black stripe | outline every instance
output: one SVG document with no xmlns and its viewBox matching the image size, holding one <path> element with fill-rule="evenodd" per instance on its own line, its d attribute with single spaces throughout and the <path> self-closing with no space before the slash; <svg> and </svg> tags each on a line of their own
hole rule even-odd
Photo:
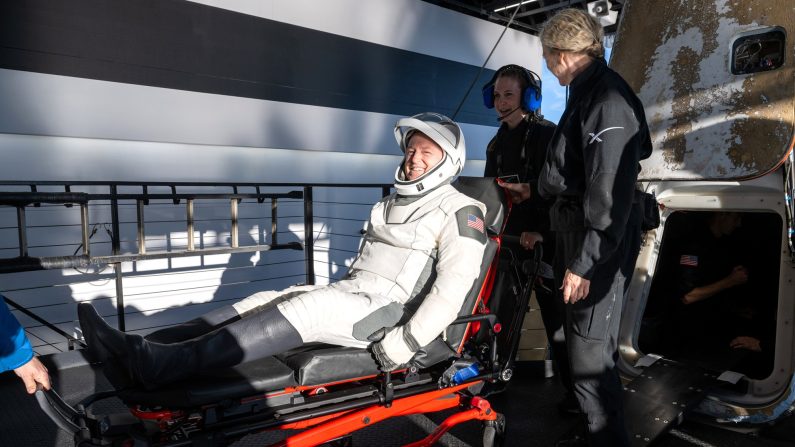
<svg viewBox="0 0 795 447">
<path fill-rule="evenodd" d="M 84 0 L 80 1 L 16 0 L 0 3 L 0 68 L 45 73 L 208 93 L 402 115 L 432 110 L 451 115 L 480 67 L 407 51 L 181 0 Z M 495 126 L 493 114 L 482 105 L 479 86 L 492 77 L 493 70 L 485 70 L 458 117 L 458 121 Z"/>
</svg>

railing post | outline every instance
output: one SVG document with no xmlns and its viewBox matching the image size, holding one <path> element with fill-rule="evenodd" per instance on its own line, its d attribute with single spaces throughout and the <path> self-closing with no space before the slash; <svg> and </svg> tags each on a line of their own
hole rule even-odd
<svg viewBox="0 0 795 447">
<path fill-rule="evenodd" d="M 314 260 L 314 255 L 313 244 L 314 238 L 313 227 L 313 200 L 312 196 L 313 190 L 311 186 L 304 186 L 304 244 L 306 271 L 306 285 L 315 285 Z"/>
<path fill-rule="evenodd" d="M 144 205 L 144 201 L 140 199 L 136 201 L 137 214 L 138 254 L 146 254 L 145 235 L 145 228 Z"/>
<path fill-rule="evenodd" d="M 239 244 L 238 219 L 238 199 L 232 198 L 230 203 L 231 213 L 231 232 L 230 236 L 232 248 L 238 248 Z"/>
<path fill-rule="evenodd" d="M 187 230 L 187 251 L 195 251 L 194 221 L 194 199 L 186 199 L 186 208 Z"/>
<path fill-rule="evenodd" d="M 25 209 L 24 205 L 20 206 L 17 206 L 17 220 L 18 230 L 19 252 L 20 257 L 27 257 L 28 253 L 27 241 L 26 226 L 26 216 Z"/>
<path fill-rule="evenodd" d="M 110 185 L 111 199 L 112 254 L 117 255 L 120 253 L 120 232 L 119 213 L 117 195 L 117 185 Z M 125 320 L 125 314 L 122 272 L 122 266 L 120 262 L 114 263 L 116 292 L 118 327 L 120 331 L 125 331 L 126 327 Z"/>
<path fill-rule="evenodd" d="M 277 231 L 278 227 L 278 203 L 276 198 L 271 198 L 271 245 L 276 246 L 278 243 Z"/>
<path fill-rule="evenodd" d="M 89 228 L 89 220 L 88 205 L 89 204 L 85 203 L 80 204 L 81 210 L 81 227 L 82 231 L 83 255 L 90 256 L 90 248 L 89 243 L 90 239 Z"/>
</svg>

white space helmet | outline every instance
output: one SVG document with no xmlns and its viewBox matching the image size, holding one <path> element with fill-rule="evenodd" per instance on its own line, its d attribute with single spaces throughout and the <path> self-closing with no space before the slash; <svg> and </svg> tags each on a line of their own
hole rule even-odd
<svg viewBox="0 0 795 447">
<path fill-rule="evenodd" d="M 398 167 L 395 174 L 395 187 L 399 195 L 409 196 L 422 194 L 455 177 L 461 172 L 465 164 L 466 152 L 464 137 L 459 126 L 449 118 L 440 114 L 427 112 L 398 120 L 395 126 L 394 133 L 401 150 L 405 154 L 407 144 L 414 131 L 419 131 L 440 146 L 444 153 L 444 157 L 437 165 L 415 180 L 407 180 L 403 171 L 405 158 Z"/>
</svg>

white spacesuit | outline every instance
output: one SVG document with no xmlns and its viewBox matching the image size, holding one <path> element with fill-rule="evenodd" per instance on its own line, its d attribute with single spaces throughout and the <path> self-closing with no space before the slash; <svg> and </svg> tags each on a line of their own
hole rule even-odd
<svg viewBox="0 0 795 447">
<path fill-rule="evenodd" d="M 202 317 L 200 323 L 192 322 L 152 334 L 150 340 L 173 340 L 168 333 L 188 332 L 199 326 L 212 330 L 204 334 L 181 335 L 185 342 L 162 344 L 128 334 L 123 341 L 87 308 L 80 308 L 81 323 L 89 345 L 98 344 L 101 356 L 132 358 L 150 367 L 128 364 L 133 378 L 144 384 L 165 383 L 185 375 L 182 371 L 227 366 L 279 353 L 311 341 L 361 348 L 370 347 L 383 369 L 390 370 L 409 361 L 415 352 L 438 336 L 456 317 L 468 292 L 478 276 L 487 238 L 484 221 L 485 205 L 455 190 L 449 183 L 462 170 L 465 160 L 465 143 L 459 127 L 448 118 L 437 114 L 422 114 L 399 120 L 395 129 L 396 139 L 404 152 L 413 132 L 420 132 L 445 151 L 441 161 L 417 179 L 407 180 L 403 162 L 394 175 L 396 192 L 376 203 L 372 209 L 359 252 L 344 279 L 326 286 L 298 286 L 283 290 L 257 293 L 233 305 Z M 370 337 L 386 327 L 385 336 L 374 344 Z M 427 295 L 417 307 L 412 299 L 421 294 Z M 174 358 L 180 359 L 179 368 L 167 368 Z M 233 352 L 217 352 L 225 345 L 234 346 Z M 417 309 L 411 317 L 406 313 L 408 308 Z M 126 351 L 114 344 L 126 345 Z"/>
<path fill-rule="evenodd" d="M 372 209 L 360 249 L 345 279 L 327 286 L 299 286 L 280 292 L 263 292 L 254 295 L 234 305 L 241 315 L 274 300 L 280 301 L 277 307 L 296 329 L 304 342 L 318 342 L 355 347 L 366 347 L 372 342 L 367 338 L 382 328 L 395 326 L 404 316 L 404 305 L 422 290 L 428 293 L 417 311 L 406 324 L 389 330 L 375 353 L 384 367 L 407 363 L 416 351 L 441 333 L 455 318 L 470 288 L 478 276 L 486 240 L 483 218 L 485 205 L 457 191 L 448 183 L 463 169 L 465 153 L 464 139 L 456 125 L 440 115 L 423 114 L 419 116 L 400 120 L 396 127 L 396 139 L 404 152 L 412 130 L 419 131 L 433 139 L 445 152 L 445 158 L 431 171 L 413 181 L 406 181 L 401 163 L 395 174 L 397 192 L 376 203 Z"/>
</svg>

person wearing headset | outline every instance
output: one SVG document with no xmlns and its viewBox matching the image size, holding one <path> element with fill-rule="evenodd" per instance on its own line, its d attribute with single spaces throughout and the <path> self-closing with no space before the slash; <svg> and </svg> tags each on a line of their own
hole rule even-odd
<svg viewBox="0 0 795 447">
<path fill-rule="evenodd" d="M 541 80 L 537 74 L 523 67 L 511 64 L 499 68 L 493 77 L 482 89 L 484 104 L 487 108 L 494 109 L 501 124 L 497 133 L 487 146 L 484 177 L 497 177 L 500 181 L 527 184 L 530 189 L 537 190 L 538 179 L 546 157 L 547 147 L 555 130 L 555 125 L 540 115 L 541 97 Z M 551 270 L 555 241 L 550 232 L 549 208 L 552 202 L 535 195 L 513 207 L 504 234 L 518 237 L 520 248 L 507 244 L 513 254 L 523 261 L 531 258 L 536 242 L 543 242 L 543 254 L 539 280 L 534 289 L 539 306 L 556 372 L 567 393 L 558 405 L 559 412 L 566 414 L 579 413 L 579 407 L 571 389 L 568 358 L 565 341 L 564 324 L 565 309 L 562 302 L 555 299 L 555 288 Z M 509 276 L 500 273 L 501 280 L 505 281 Z"/>
<path fill-rule="evenodd" d="M 177 380 L 203 370 L 222 368 L 277 354 L 310 342 L 320 342 L 350 347 L 369 348 L 384 371 L 390 371 L 410 361 L 416 352 L 435 338 L 455 319 L 469 290 L 478 277 L 487 239 L 484 220 L 485 206 L 455 189 L 450 183 L 463 169 L 466 151 L 464 137 L 458 125 L 447 117 L 432 112 L 398 120 L 393 133 L 405 157 L 395 173 L 395 192 L 374 205 L 357 255 L 344 279 L 326 286 L 297 286 L 281 291 L 259 292 L 233 305 L 223 307 L 192 321 L 156 332 L 146 337 L 124 333 L 111 328 L 88 303 L 79 304 L 78 313 L 88 347 L 100 359 L 117 361 L 126 367 L 132 380 L 149 388 Z M 423 291 L 428 291 L 418 307 L 413 299 Z"/>
<path fill-rule="evenodd" d="M 35 356 L 29 341 L 26 336 L 23 328 L 10 312 L 2 296 L 0 296 L 0 373 L 12 370 L 22 379 L 28 393 L 32 394 L 36 391 L 38 386 L 50 390 L 50 380 L 47 369 Z"/>
</svg>

